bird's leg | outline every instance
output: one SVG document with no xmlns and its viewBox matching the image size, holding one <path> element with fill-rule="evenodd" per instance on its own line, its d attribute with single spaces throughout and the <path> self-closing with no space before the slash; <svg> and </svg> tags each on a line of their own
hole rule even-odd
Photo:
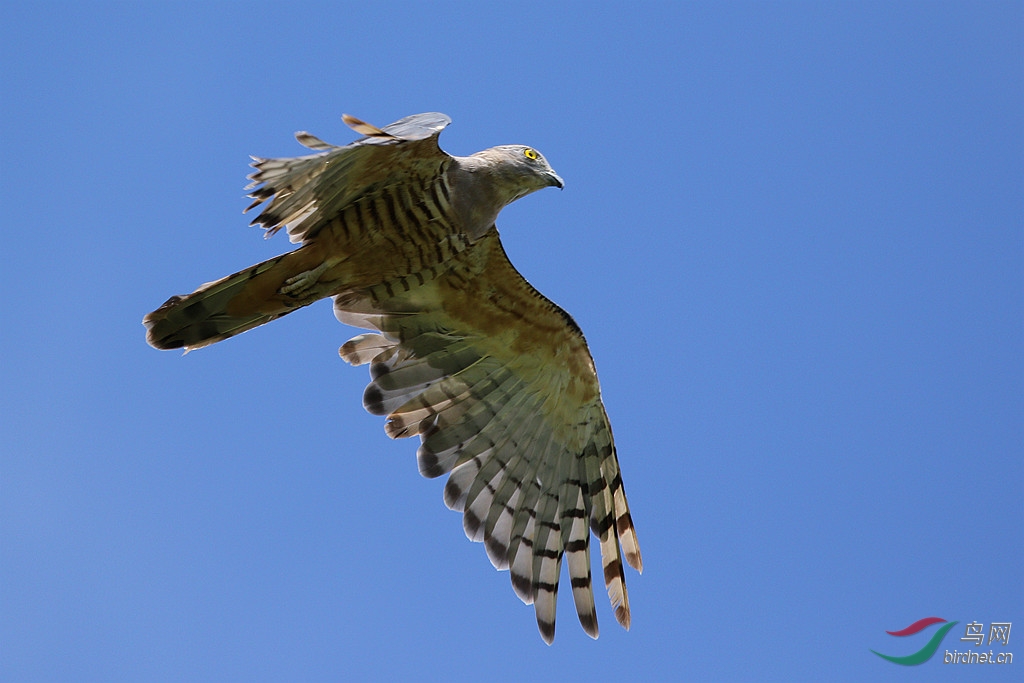
<svg viewBox="0 0 1024 683">
<path fill-rule="evenodd" d="M 301 273 L 286 280 L 280 289 L 280 293 L 292 297 L 298 297 L 308 292 L 319 280 L 323 273 L 327 271 L 332 264 L 327 260 L 315 268 Z"/>
</svg>

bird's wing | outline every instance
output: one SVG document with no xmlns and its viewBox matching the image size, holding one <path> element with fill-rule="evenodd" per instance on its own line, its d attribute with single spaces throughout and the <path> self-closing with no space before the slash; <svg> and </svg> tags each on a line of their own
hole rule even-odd
<svg viewBox="0 0 1024 683">
<path fill-rule="evenodd" d="M 443 266 L 376 286 L 356 296 L 336 297 L 335 310 L 341 322 L 378 331 L 351 339 L 340 350 L 342 358 L 355 365 L 369 363 L 372 380 L 363 396 L 367 411 L 387 416 L 386 431 L 392 438 L 420 435 L 418 462 L 421 473 L 431 478 L 450 473 L 443 497 L 450 508 L 463 512 L 464 528 L 470 540 L 483 541 L 493 566 L 510 570 L 513 589 L 526 604 L 534 603 L 540 632 L 549 644 L 554 636 L 556 597 L 563 554 L 568 566 L 577 613 L 586 632 L 596 638 L 598 631 L 591 581 L 588 526 L 599 539 L 606 585 L 618 621 L 628 629 L 630 616 L 621 558 L 640 571 L 640 554 L 620 475 L 609 422 L 601 400 L 596 372 L 582 333 L 568 314 L 540 294 L 511 266 L 494 229 Z"/>
<path fill-rule="evenodd" d="M 251 224 L 266 228 L 268 237 L 286 225 L 290 241 L 300 243 L 311 238 L 325 224 L 358 198 L 393 184 L 419 181 L 425 185 L 442 173 L 451 156 L 439 149 L 437 138 L 451 119 L 442 113 L 423 113 L 404 118 L 381 129 L 347 115 L 342 119 L 363 138 L 344 146 L 331 145 L 306 132 L 295 133 L 298 142 L 318 153 L 300 157 L 278 159 L 253 157 L 254 172 L 247 177 L 251 182 L 246 188 L 254 201 L 246 211 L 268 202 Z"/>
</svg>

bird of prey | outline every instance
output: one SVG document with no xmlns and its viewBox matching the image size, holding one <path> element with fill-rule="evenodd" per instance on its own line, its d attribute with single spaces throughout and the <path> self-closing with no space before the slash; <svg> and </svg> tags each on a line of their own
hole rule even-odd
<svg viewBox="0 0 1024 683">
<path fill-rule="evenodd" d="M 508 261 L 494 224 L 501 209 L 521 196 L 564 183 L 538 151 L 523 145 L 497 146 L 463 158 L 441 151 L 437 136 L 451 121 L 445 114 L 424 113 L 378 128 L 345 114 L 343 121 L 363 137 L 345 146 L 334 146 L 302 131 L 296 140 L 317 153 L 293 158 L 253 158 L 248 210 L 266 204 L 251 224 L 264 227 L 267 238 L 283 227 L 299 248 L 169 300 L 144 318 L 148 343 L 159 349 L 195 349 L 229 338 L 329 296 L 340 322 L 369 330 L 341 346 L 339 355 L 352 365 L 369 364 L 371 379 L 362 400 L 369 413 L 386 416 L 385 431 L 392 439 L 419 435 L 418 466 L 425 477 L 449 474 L 443 498 L 449 508 L 462 512 L 465 532 L 471 540 L 484 543 L 489 559 L 497 569 L 509 569 L 514 593 L 533 606 L 543 640 L 552 643 L 561 561 L 566 559 L 576 610 L 585 632 L 596 639 L 598 630 L 591 580 L 589 528 L 599 540 L 606 588 L 618 622 L 628 630 L 631 619 L 621 557 L 639 572 L 643 566 L 592 358 L 580 329 L 570 315 L 535 290 Z"/>
</svg>

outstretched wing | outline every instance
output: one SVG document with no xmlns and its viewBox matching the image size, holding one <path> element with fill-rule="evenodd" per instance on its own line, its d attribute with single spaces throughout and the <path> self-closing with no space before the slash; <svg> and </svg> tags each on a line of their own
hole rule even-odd
<svg viewBox="0 0 1024 683">
<path fill-rule="evenodd" d="M 404 118 L 380 129 L 348 115 L 342 116 L 345 123 L 365 137 L 344 146 L 331 145 L 306 132 L 296 133 L 296 139 L 305 146 L 320 153 L 300 157 L 272 159 L 253 157 L 254 172 L 247 177 L 252 182 L 246 187 L 254 201 L 246 211 L 270 200 L 251 224 L 265 227 L 268 237 L 287 225 L 290 241 L 298 243 L 307 241 L 342 210 L 359 198 L 393 184 L 420 181 L 424 184 L 438 177 L 451 157 L 438 147 L 437 137 L 450 122 L 450 117 L 440 113 L 423 113 Z"/>
<path fill-rule="evenodd" d="M 556 600 L 562 557 L 566 557 L 576 609 L 585 632 L 596 638 L 598 631 L 591 581 L 588 526 L 599 539 L 607 589 L 618 621 L 628 629 L 630 616 L 621 558 L 640 571 L 640 554 L 620 476 L 609 423 L 601 399 L 594 365 L 580 330 L 568 314 L 534 290 L 511 265 L 494 229 L 447 263 L 411 277 L 383 283 L 358 295 L 335 298 L 336 315 L 342 322 L 378 331 L 351 339 L 340 350 L 342 357 L 354 365 L 369 363 L 372 379 L 363 396 L 367 411 L 387 416 L 386 431 L 392 438 L 419 435 L 422 442 L 417 454 L 420 472 L 428 478 L 450 473 L 443 497 L 450 508 L 463 512 L 464 528 L 469 539 L 483 542 L 493 566 L 510 570 L 513 589 L 526 604 L 534 603 L 540 632 L 548 644 L 553 640 Z"/>
</svg>

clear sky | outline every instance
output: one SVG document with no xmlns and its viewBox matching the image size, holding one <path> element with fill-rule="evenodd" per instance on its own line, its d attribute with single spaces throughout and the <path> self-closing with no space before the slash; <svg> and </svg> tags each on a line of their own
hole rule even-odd
<svg viewBox="0 0 1024 683">
<path fill-rule="evenodd" d="M 1020 680 L 1024 659 L 1024 3 L 885 2 L 475 3 L 7 3 L 0 26 L 0 200 L 5 211 L 0 313 L 0 676 L 9 681 L 646 680 L 969 680 L 979 672 L 943 663 L 944 650 L 1013 652 L 1020 662 L 984 668 L 986 680 Z M 504 244 L 521 273 L 580 322 L 596 359 L 646 567 L 642 575 L 627 569 L 633 615 L 631 632 L 618 628 L 603 592 L 598 595 L 599 641 L 585 637 L 563 589 L 555 645 L 543 645 L 532 615 L 442 502 L 443 481 L 418 476 L 414 441 L 391 442 L 359 402 L 368 375 L 337 358 L 337 347 L 352 335 L 324 303 L 186 357 L 146 346 L 141 318 L 167 298 L 291 248 L 282 235 L 266 242 L 241 214 L 248 157 L 303 154 L 291 133 L 303 129 L 337 144 L 356 138 L 339 120 L 344 111 L 379 125 L 422 111 L 444 111 L 454 119 L 440 141 L 454 155 L 515 142 L 537 147 L 567 183 L 517 202 L 498 218 Z M 905 638 L 886 635 L 930 615 L 957 622 L 930 661 L 910 669 L 871 654 L 909 655 L 922 648 L 938 627 Z M 971 621 L 1015 625 L 1006 646 L 961 642 Z"/>
</svg>

